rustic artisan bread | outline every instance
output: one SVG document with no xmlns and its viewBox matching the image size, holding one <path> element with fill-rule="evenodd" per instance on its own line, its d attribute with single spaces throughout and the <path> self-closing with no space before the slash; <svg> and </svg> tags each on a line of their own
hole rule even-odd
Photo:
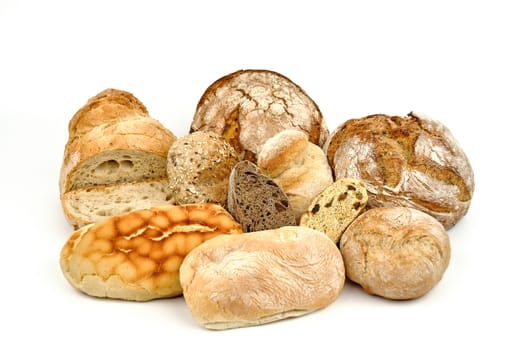
<svg viewBox="0 0 527 350">
<path fill-rule="evenodd" d="M 339 296 L 345 281 L 345 274 L 342 257 L 336 245 L 321 232 L 303 227 L 293 226 L 270 230 L 229 236 L 225 235 L 219 236 L 205 242 L 190 252 L 184 259 L 180 269 L 180 275 L 184 298 L 193 318 L 204 327 L 212 329 L 224 329 L 264 324 L 286 318 L 300 316 L 328 306 Z"/>
<path fill-rule="evenodd" d="M 182 260 L 189 252 L 204 241 L 221 234 L 238 234 L 242 232 L 240 226 L 225 209 L 214 204 L 191 204 L 182 206 L 166 206 L 134 211 L 112 217 L 99 223 L 87 225 L 73 232 L 63 247 L 60 254 L 60 265 L 63 273 L 72 286 L 91 296 L 140 301 L 177 296 L 183 292 L 179 280 L 179 271 Z"/>
<path fill-rule="evenodd" d="M 260 173 L 259 168 L 252 162 L 246 160 L 238 163 L 234 166 L 229 177 L 229 181 L 227 197 L 227 209 L 242 226 L 244 232 L 248 232 L 272 229 L 289 225 L 296 225 L 296 220 L 294 214 L 287 197 L 280 187 L 272 180 Z"/>
<path fill-rule="evenodd" d="M 324 119 L 317 105 L 301 88 L 286 77 L 278 73 L 267 70 L 239 70 L 217 80 L 206 89 L 199 102 L 191 125 L 190 132 L 201 130 L 212 131 L 221 135 L 233 146 L 243 159 L 256 162 L 256 156 L 265 141 L 280 131 L 287 129 L 294 129 L 301 130 L 309 136 L 309 140 L 315 144 L 322 146 L 327 138 L 329 133 Z"/>
<path fill-rule="evenodd" d="M 429 292 L 441 279 L 449 264 L 450 256 L 450 244 L 449 237 L 443 226 L 432 216 L 412 208 L 399 207 L 377 208 L 368 210 L 351 223 L 343 234 L 340 241 L 340 249 L 344 260 L 347 278 L 361 285 L 367 293 L 378 295 L 386 298 L 399 300 L 417 298 Z"/>
<path fill-rule="evenodd" d="M 346 121 L 335 130 L 324 147 L 336 179 L 344 177 L 359 178 L 365 182 L 368 191 L 370 207 L 399 206 L 413 207 L 431 215 L 441 222 L 447 229 L 456 224 L 466 213 L 470 205 L 474 189 L 474 176 L 469 160 L 461 147 L 446 127 L 439 122 L 424 115 L 412 112 L 405 117 L 384 115 L 380 114 Z"/>
<path fill-rule="evenodd" d="M 306 211 L 302 216 L 299 224 L 323 232 L 331 238 L 333 242 L 338 243 L 342 234 L 349 224 L 365 210 L 368 200 L 368 196 L 366 188 L 364 184 L 361 180 L 348 178 L 341 178 L 326 188 L 313 199 Z"/>
<path fill-rule="evenodd" d="M 111 204 L 111 198 L 117 198 L 130 203 L 130 209 L 142 209 L 144 202 L 137 206 L 134 205 L 136 197 L 141 197 L 140 192 L 124 198 L 123 193 L 122 186 L 112 186 L 117 185 L 145 182 L 147 183 L 135 189 L 148 188 L 149 192 L 143 195 L 152 199 L 152 190 L 149 186 L 153 181 L 161 182 L 153 187 L 163 190 L 153 197 L 160 198 L 166 196 L 163 183 L 167 178 L 167 153 L 176 137 L 158 121 L 149 117 L 143 105 L 132 95 L 123 91 L 110 89 L 103 92 L 87 102 L 87 104 L 78 111 L 70 122 L 70 134 L 65 147 L 59 182 L 59 189 L 65 215 L 74 226 L 86 222 L 86 217 L 90 212 L 69 211 L 75 204 L 69 203 L 70 199 L 80 196 L 91 197 L 79 191 L 90 191 L 101 186 L 108 186 L 108 190 L 98 192 L 106 198 L 98 198 L 96 202 L 86 203 L 85 207 L 93 208 L 101 202 Z M 109 189 L 118 188 L 119 194 L 113 194 Z M 96 222 L 98 218 L 92 217 L 87 222 Z M 116 201 L 117 208 L 122 205 Z M 72 196 L 69 192 L 75 192 Z"/>
<path fill-rule="evenodd" d="M 258 155 L 258 160 L 257 164 L 263 174 L 267 176 L 277 183 L 285 193 L 294 212 L 297 223 L 307 209 L 314 197 L 327 187 L 333 183 L 333 175 L 325 154 L 321 148 L 308 140 L 308 136 L 303 132 L 293 129 L 289 129 L 280 132 L 267 140 L 263 145 Z"/>
<path fill-rule="evenodd" d="M 124 183 L 112 185 L 96 186 L 71 191 L 64 194 L 62 198 L 62 203 L 66 217 L 71 224 L 77 228 L 88 224 L 105 220 L 112 216 L 128 212 L 133 210 L 144 209 L 174 203 L 174 199 L 166 178 L 147 180 L 138 182 Z"/>
<path fill-rule="evenodd" d="M 199 131 L 183 136 L 174 142 L 168 152 L 168 158 L 167 171 L 170 187 L 173 193 L 175 202 L 179 204 L 211 202 L 226 207 L 229 178 L 232 169 L 240 160 L 239 156 L 232 146 L 226 142 L 222 136 L 212 132 Z"/>
</svg>

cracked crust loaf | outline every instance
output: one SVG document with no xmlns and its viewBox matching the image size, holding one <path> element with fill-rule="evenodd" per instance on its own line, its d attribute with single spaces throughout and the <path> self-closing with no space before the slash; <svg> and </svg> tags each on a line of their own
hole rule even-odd
<svg viewBox="0 0 527 350">
<path fill-rule="evenodd" d="M 368 200 L 368 196 L 366 188 L 363 182 L 358 179 L 343 178 L 336 181 L 325 189 L 313 199 L 306 211 L 302 216 L 299 225 L 309 227 L 323 232 L 337 244 L 348 225 L 360 215 L 365 210 Z"/>
<path fill-rule="evenodd" d="M 297 223 L 306 211 L 314 197 L 327 187 L 333 183 L 333 175 L 325 154 L 320 147 L 310 142 L 306 134 L 298 130 L 288 129 L 278 133 L 265 142 L 258 156 L 257 164 L 263 174 L 275 181 L 285 193 L 294 212 Z"/>
<path fill-rule="evenodd" d="M 339 126 L 331 135 L 324 148 L 336 179 L 345 177 L 361 179 L 365 182 L 369 197 L 369 207 L 385 207 L 402 206 L 415 208 L 431 215 L 441 222 L 447 229 L 455 225 L 468 212 L 474 189 L 474 174 L 468 158 L 449 130 L 439 122 L 424 115 L 413 112 L 404 117 L 379 114 L 357 119 L 350 119 Z"/>
<path fill-rule="evenodd" d="M 179 275 L 181 263 L 186 255 L 199 244 L 217 235 L 242 233 L 241 227 L 223 207 L 207 203 L 178 206 L 166 206 L 134 211 L 112 217 L 99 223 L 87 225 L 73 232 L 63 247 L 60 254 L 60 266 L 65 277 L 73 287 L 89 295 L 96 297 L 141 301 L 178 296 L 182 294 Z"/>
<path fill-rule="evenodd" d="M 88 199 L 93 197 L 89 192 L 97 192 L 104 196 L 88 203 L 82 208 L 91 208 L 100 211 L 95 207 L 100 203 L 109 204 L 113 198 L 119 198 L 120 202 L 114 202 L 116 207 L 123 207 L 121 202 L 128 202 L 131 210 L 144 208 L 147 199 L 154 197 L 158 199 L 166 196 L 164 189 L 167 178 L 166 159 L 168 151 L 176 137 L 158 121 L 148 116 L 146 109 L 132 94 L 121 90 L 107 89 L 91 99 L 74 115 L 69 126 L 70 134 L 64 150 L 64 155 L 59 180 L 59 192 L 65 215 L 71 224 L 78 228 L 81 224 L 96 222 L 99 216 L 90 217 L 92 211 L 82 212 L 70 209 L 76 205 L 68 201 L 80 195 Z M 133 193 L 143 188 L 149 188 L 148 194 Z M 146 197 L 136 207 L 134 203 L 137 198 Z M 152 194 L 152 189 L 162 189 L 158 194 Z M 108 187 L 104 191 L 96 190 L 102 186 Z M 154 182 L 159 182 L 152 188 L 147 186 Z M 123 187 L 134 188 L 133 191 L 123 190 Z M 111 189 L 117 189 L 118 193 L 112 193 Z M 143 182 L 138 188 L 135 184 Z M 129 197 L 122 197 L 129 192 Z M 156 199 L 155 204 L 161 204 Z M 85 194 L 79 193 L 86 190 Z M 166 204 L 171 202 L 167 199 Z"/>
<path fill-rule="evenodd" d="M 273 180 L 262 174 L 257 166 L 248 160 L 244 160 L 236 164 L 233 168 L 229 177 L 229 182 L 227 198 L 227 209 L 242 226 L 244 232 L 250 232 L 277 228 L 283 226 L 296 225 L 296 220 L 292 209 L 286 195 L 278 185 Z"/>
<path fill-rule="evenodd" d="M 304 227 L 293 226 L 276 229 L 229 236 L 225 235 L 216 237 L 204 243 L 193 250 L 186 256 L 181 266 L 180 275 L 185 301 L 194 319 L 206 328 L 222 330 L 232 328 L 259 325 L 291 317 L 300 316 L 325 307 L 334 301 L 341 292 L 345 281 L 345 274 L 342 257 L 336 245 L 321 232 Z"/>
<path fill-rule="evenodd" d="M 391 208 L 375 208 L 366 211 L 350 224 L 342 236 L 340 242 L 340 248 L 344 261 L 347 277 L 360 285 L 368 293 L 395 300 L 415 299 L 428 293 L 442 278 L 449 264 L 451 251 L 449 236 L 441 223 L 431 216 L 413 208 L 393 207 Z"/>
<path fill-rule="evenodd" d="M 307 134 L 311 143 L 322 146 L 326 140 L 329 134 L 326 123 L 317 105 L 301 88 L 286 77 L 278 73 L 267 70 L 239 70 L 217 80 L 206 89 L 199 102 L 190 128 L 190 132 L 201 130 L 212 131 L 222 135 L 235 149 L 243 159 L 256 162 L 256 156 L 265 141 L 280 131 L 287 129 L 297 129 Z"/>
<path fill-rule="evenodd" d="M 226 142 L 223 137 L 213 132 L 198 131 L 181 137 L 174 142 L 168 152 L 167 172 L 170 186 L 176 204 L 199 203 L 212 202 L 227 208 L 227 197 L 229 178 L 232 168 L 240 161 L 239 156 L 232 146 Z"/>
</svg>

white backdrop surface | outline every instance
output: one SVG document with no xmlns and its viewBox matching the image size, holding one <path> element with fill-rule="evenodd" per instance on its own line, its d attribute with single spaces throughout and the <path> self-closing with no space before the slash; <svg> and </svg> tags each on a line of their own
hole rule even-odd
<svg viewBox="0 0 527 350">
<path fill-rule="evenodd" d="M 505 349 L 527 349 L 525 334 L 526 295 L 526 245 L 524 160 L 526 145 L 524 129 L 527 95 L 526 13 L 520 1 L 232 1 L 0 1 L 0 91 L 1 151 L 0 194 L 2 222 L 0 313 L 3 326 L 0 348 L 26 348 L 31 344 L 53 348 L 99 349 L 227 348 L 231 349 L 268 348 L 430 349 L 491 347 Z M 62 275 L 58 262 L 59 252 L 72 230 L 63 217 L 59 201 L 58 180 L 69 119 L 92 96 L 108 87 L 130 91 L 145 104 L 151 115 L 179 136 L 187 134 L 198 99 L 211 82 L 237 69 L 272 69 L 294 80 L 319 106 L 331 131 L 347 119 L 378 113 L 403 115 L 413 110 L 426 113 L 447 125 L 470 158 L 475 173 L 476 191 L 467 216 L 451 230 L 452 260 L 443 280 L 427 295 L 414 301 L 396 302 L 368 295 L 349 281 L 334 304 L 308 315 L 262 326 L 217 332 L 205 330 L 193 321 L 182 298 L 139 303 L 91 298 L 73 289 Z"/>
</svg>

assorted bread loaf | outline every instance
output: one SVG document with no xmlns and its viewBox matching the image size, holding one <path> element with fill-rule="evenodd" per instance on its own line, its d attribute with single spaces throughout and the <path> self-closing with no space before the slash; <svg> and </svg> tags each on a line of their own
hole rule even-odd
<svg viewBox="0 0 527 350">
<path fill-rule="evenodd" d="M 141 301 L 182 295 L 195 321 L 209 329 L 224 329 L 257 325 L 310 313 L 330 305 L 341 294 L 346 277 L 369 293 L 390 299 L 415 299 L 429 292 L 442 278 L 450 262 L 450 243 L 447 231 L 467 213 L 474 189 L 474 176 L 468 158 L 447 128 L 438 121 L 414 112 L 403 117 L 378 114 L 346 121 L 330 134 L 317 104 L 297 85 L 281 74 L 265 70 L 242 70 L 223 76 L 208 87 L 199 101 L 188 134 L 178 137 L 150 116 L 145 106 L 130 93 L 109 88 L 94 96 L 71 118 L 59 183 L 60 196 L 65 216 L 75 227 L 60 254 L 60 268 L 72 286 L 91 296 Z"/>
</svg>

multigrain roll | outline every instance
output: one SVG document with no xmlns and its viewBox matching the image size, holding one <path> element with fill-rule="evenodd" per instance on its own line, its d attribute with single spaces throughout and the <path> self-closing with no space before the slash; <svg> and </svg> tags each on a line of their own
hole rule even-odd
<svg viewBox="0 0 527 350">
<path fill-rule="evenodd" d="M 429 292 L 442 278 L 449 264 L 451 251 L 449 237 L 443 226 L 431 216 L 415 209 L 400 207 L 376 208 L 366 211 L 351 223 L 343 234 L 340 241 L 340 248 L 344 261 L 347 276 L 350 280 L 359 284 L 367 293 L 381 296 L 385 298 L 399 300 L 418 298 Z"/>
<path fill-rule="evenodd" d="M 306 314 L 326 307 L 336 299 L 342 290 L 345 280 L 344 268 L 341 254 L 335 244 L 324 233 L 304 227 L 292 226 L 271 230 L 248 233 L 241 235 L 224 235 L 216 237 L 202 244 L 188 254 L 181 265 L 180 273 L 185 301 L 194 319 L 206 328 L 213 329 L 224 329 L 257 325 Z"/>
<path fill-rule="evenodd" d="M 112 217 L 99 223 L 87 225 L 73 232 L 63 247 L 60 254 L 60 264 L 63 274 L 73 287 L 91 296 L 138 301 L 143 301 L 176 296 L 182 293 L 179 275 L 179 271 L 182 260 L 189 252 L 204 241 L 221 234 L 242 234 L 241 227 L 224 208 L 215 204 L 205 203 L 177 206 L 171 205 L 134 211 Z"/>
<path fill-rule="evenodd" d="M 345 177 L 361 179 L 366 183 L 369 198 L 368 207 L 385 207 L 402 206 L 415 208 L 431 215 L 441 222 L 446 229 L 455 225 L 467 212 L 470 205 L 474 189 L 474 174 L 468 158 L 459 144 L 448 129 L 443 124 L 424 115 L 413 112 L 404 117 L 379 114 L 357 119 L 350 119 L 339 126 L 331 135 L 324 148 L 336 179 Z"/>
<path fill-rule="evenodd" d="M 190 132 L 201 130 L 216 132 L 221 135 L 231 144 L 244 160 L 256 161 L 256 156 L 265 141 L 280 131 L 287 129 L 294 129 L 302 131 L 308 135 L 310 142 L 322 146 L 326 140 L 329 134 L 326 123 L 316 103 L 307 95 L 305 91 L 286 77 L 278 73 L 267 70 L 239 70 L 217 80 L 206 89 L 199 102 L 191 125 Z"/>
</svg>

